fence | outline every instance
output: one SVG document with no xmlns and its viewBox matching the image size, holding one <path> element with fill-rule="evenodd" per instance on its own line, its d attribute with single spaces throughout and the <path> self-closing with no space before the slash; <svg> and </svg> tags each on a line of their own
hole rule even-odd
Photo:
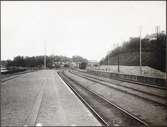
<svg viewBox="0 0 167 127">
<path fill-rule="evenodd" d="M 123 74 L 108 72 L 97 71 L 91 70 L 87 70 L 87 72 L 91 74 L 100 76 L 113 79 L 121 79 L 126 80 L 133 81 L 141 83 L 148 84 L 156 86 L 166 87 L 165 83 L 165 79 L 157 78 L 147 77 L 143 76 L 131 75 Z"/>
</svg>

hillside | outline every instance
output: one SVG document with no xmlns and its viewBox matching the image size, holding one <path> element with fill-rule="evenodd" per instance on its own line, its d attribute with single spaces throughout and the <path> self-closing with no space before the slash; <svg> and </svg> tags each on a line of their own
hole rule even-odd
<svg viewBox="0 0 167 127">
<path fill-rule="evenodd" d="M 142 62 L 142 66 L 148 66 L 162 71 L 165 72 L 166 58 L 165 60 L 166 52 L 166 34 L 162 33 L 160 33 L 157 37 L 157 38 L 152 39 L 147 37 L 143 38 L 141 42 L 142 44 L 142 53 L 141 58 Z M 121 46 L 116 48 L 117 49 L 112 50 L 108 56 L 106 54 L 105 58 L 100 61 L 100 64 L 103 65 L 117 65 L 118 63 L 118 56 L 119 58 L 119 63 L 120 65 L 133 66 L 139 66 L 140 64 L 140 60 L 139 62 L 140 57 L 139 48 L 140 47 L 139 38 L 130 38 L 130 40 L 126 42 Z"/>
</svg>

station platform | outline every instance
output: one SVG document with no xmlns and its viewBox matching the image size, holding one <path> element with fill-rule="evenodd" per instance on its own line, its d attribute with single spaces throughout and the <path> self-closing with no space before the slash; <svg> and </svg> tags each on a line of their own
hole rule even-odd
<svg viewBox="0 0 167 127">
<path fill-rule="evenodd" d="M 11 125 L 16 126 L 69 126 L 102 126 L 99 122 L 87 108 L 78 98 L 73 92 L 58 75 L 56 70 L 41 70 L 41 71 L 29 73 L 24 75 L 24 77 L 16 77 L 13 81 L 9 81 L 5 82 L 1 90 L 3 91 L 2 96 L 7 96 L 7 99 L 2 99 L 2 109 L 3 109 L 1 122 L 4 123 L 1 125 L 7 126 Z M 10 90 L 11 95 L 10 96 L 3 90 L 7 90 L 6 89 Z M 9 103 L 12 105 L 9 107 L 5 107 L 5 103 Z M 10 117 L 11 114 L 8 114 L 8 111 L 12 113 L 13 118 Z M 19 109 L 16 110 L 16 108 L 19 104 Z M 29 89 L 29 91 L 26 90 Z"/>
<path fill-rule="evenodd" d="M 49 71 L 50 75 L 47 79 L 45 88 L 42 102 L 36 122 L 37 125 L 50 126 L 99 126 L 101 125 L 96 119 L 84 105 L 77 97 L 73 92 L 64 82 L 59 76 L 57 73 L 58 72 Z"/>
</svg>

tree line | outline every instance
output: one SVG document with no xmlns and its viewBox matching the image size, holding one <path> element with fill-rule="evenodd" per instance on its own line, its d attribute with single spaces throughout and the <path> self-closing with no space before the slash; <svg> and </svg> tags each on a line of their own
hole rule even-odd
<svg viewBox="0 0 167 127">
<path fill-rule="evenodd" d="M 24 56 L 26 57 L 22 56 L 17 56 L 12 60 L 6 60 L 1 62 L 4 63 L 7 68 L 14 67 L 36 67 L 40 68 L 44 66 L 44 56 L 31 56 L 33 57 Z M 52 67 L 53 63 L 58 63 L 60 64 L 64 62 L 88 62 L 88 60 L 87 59 L 80 56 L 73 56 L 72 58 L 64 56 L 50 55 L 51 56 L 46 56 L 46 66 L 48 67 Z"/>
</svg>

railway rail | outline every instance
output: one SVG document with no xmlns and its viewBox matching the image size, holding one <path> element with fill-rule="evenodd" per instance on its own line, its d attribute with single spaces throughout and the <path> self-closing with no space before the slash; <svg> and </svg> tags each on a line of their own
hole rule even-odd
<svg viewBox="0 0 167 127">
<path fill-rule="evenodd" d="M 147 121 L 142 120 L 115 104 L 111 102 L 107 99 L 105 98 L 101 95 L 94 92 L 83 86 L 78 82 L 74 80 L 68 76 L 63 72 L 60 72 L 58 73 L 60 76 L 74 92 L 82 101 L 92 112 L 101 123 L 106 126 L 135 126 L 140 127 L 149 126 L 149 123 L 145 122 Z"/>
<path fill-rule="evenodd" d="M 146 91 L 146 89 L 144 90 L 143 88 L 142 90 L 137 87 L 136 89 L 136 85 L 140 86 L 138 85 L 140 84 L 126 85 L 125 84 L 121 85 L 120 83 L 114 83 L 118 86 L 119 86 L 130 89 L 141 92 L 147 94 L 154 96 L 156 96 L 162 98 L 166 98 L 166 96 L 155 93 L 149 92 L 151 91 Z M 109 80 L 111 79 L 108 79 L 101 77 L 94 76 L 89 74 L 82 73 L 78 72 L 80 73 L 73 71 L 69 71 L 74 74 L 80 75 L 80 77 L 85 77 L 83 76 L 88 77 L 89 77 L 93 79 L 96 79 L 102 81 L 106 81 L 104 82 L 115 84 L 111 81 Z M 149 88 L 153 89 L 157 89 L 155 90 L 160 89 L 162 91 L 166 91 L 166 89 L 163 89 L 162 87 L 162 89 L 158 87 L 159 88 L 151 87 L 153 86 L 139 85 L 142 86 L 144 88 L 146 88 L 151 89 Z M 121 82 L 125 82 L 127 81 L 123 81 Z"/>
<path fill-rule="evenodd" d="M 6 82 L 6 81 L 14 79 L 24 74 L 37 71 L 38 70 L 30 70 L 32 71 L 28 71 L 20 72 L 16 73 L 2 78 L 1 76 L 1 83 Z M 1 75 L 2 75 L 2 74 L 1 73 Z"/>
<path fill-rule="evenodd" d="M 112 78 L 115 80 L 126 82 L 140 85 L 145 86 L 151 87 L 154 88 L 162 89 L 167 90 L 167 88 L 162 86 L 155 85 L 143 83 L 138 81 L 128 80 L 130 79 L 116 78 Z M 82 71 L 78 70 L 76 71 L 88 74 L 87 71 Z M 91 75 L 93 75 L 92 73 Z M 104 76 L 104 78 L 105 78 L 105 77 Z"/>
<path fill-rule="evenodd" d="M 105 86 L 109 88 L 115 89 L 122 92 L 129 94 L 130 94 L 137 97 L 150 102 L 154 104 L 161 105 L 159 106 L 164 106 L 166 107 L 167 105 L 166 100 L 166 96 L 162 96 L 152 93 L 137 89 L 137 88 L 134 87 L 136 86 L 131 87 L 118 84 L 114 84 L 110 81 L 108 81 L 94 77 L 84 74 L 82 74 L 78 72 L 77 73 L 73 71 L 68 71 L 71 73 L 80 77 L 84 78 L 93 82 L 95 82 Z M 167 90 L 164 90 L 164 94 L 165 92 Z M 152 87 L 155 89 L 157 88 Z"/>
</svg>

